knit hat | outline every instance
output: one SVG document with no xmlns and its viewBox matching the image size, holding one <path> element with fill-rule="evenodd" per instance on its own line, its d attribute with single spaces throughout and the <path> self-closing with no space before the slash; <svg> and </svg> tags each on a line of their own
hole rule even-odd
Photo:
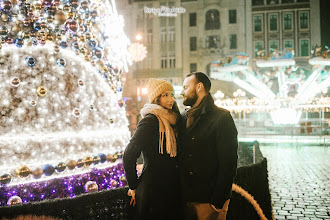
<svg viewBox="0 0 330 220">
<path fill-rule="evenodd" d="M 172 85 L 168 82 L 164 80 L 152 78 L 148 80 L 148 94 L 149 102 L 151 103 L 159 96 L 163 93 L 167 91 L 168 90 L 174 90 Z"/>
</svg>

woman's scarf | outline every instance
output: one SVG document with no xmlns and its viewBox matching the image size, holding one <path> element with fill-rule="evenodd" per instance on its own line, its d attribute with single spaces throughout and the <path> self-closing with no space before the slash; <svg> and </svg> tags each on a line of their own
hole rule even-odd
<svg viewBox="0 0 330 220">
<path fill-rule="evenodd" d="M 163 145 L 165 135 L 166 137 L 166 151 L 170 156 L 171 157 L 175 157 L 177 154 L 177 150 L 176 137 L 173 128 L 170 126 L 176 124 L 177 118 L 176 114 L 171 112 L 167 109 L 166 109 L 159 105 L 155 104 L 146 104 L 141 110 L 141 115 L 143 118 L 148 114 L 152 114 L 156 116 L 159 122 L 159 153 L 163 154 Z"/>
</svg>

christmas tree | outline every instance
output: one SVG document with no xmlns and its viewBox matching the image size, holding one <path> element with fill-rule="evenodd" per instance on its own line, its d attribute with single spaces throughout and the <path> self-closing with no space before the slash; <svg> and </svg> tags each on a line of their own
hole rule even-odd
<svg viewBox="0 0 330 220">
<path fill-rule="evenodd" d="M 66 176 L 82 178 L 84 182 L 72 183 L 72 187 L 77 186 L 89 186 L 92 191 L 103 183 L 92 181 L 90 170 L 102 176 L 101 168 L 110 167 L 119 158 L 130 137 L 122 94 L 121 74 L 125 71 L 130 60 L 127 51 L 129 41 L 123 32 L 123 18 L 117 13 L 114 1 L 45 0 L 41 1 L 23 0 L 1 0 L 0 5 L 1 12 L 0 29 L 1 44 L 0 55 L 0 89 L 1 93 L 0 104 L 0 189 L 2 206 L 10 196 L 20 196 L 25 203 L 32 199 L 24 199 L 20 189 L 30 189 L 26 182 L 39 182 L 50 184 L 49 180 Z M 115 176 L 116 183 L 112 181 L 110 187 L 123 186 L 119 179 L 124 180 L 122 173 Z M 34 196 L 33 202 L 44 198 L 46 189 L 39 186 L 39 194 Z M 78 190 L 68 189 L 64 196 L 76 195 Z M 15 193 L 7 193 L 14 188 Z M 82 176 L 88 172 L 88 177 Z M 58 197 L 53 195 L 48 198 Z"/>
</svg>

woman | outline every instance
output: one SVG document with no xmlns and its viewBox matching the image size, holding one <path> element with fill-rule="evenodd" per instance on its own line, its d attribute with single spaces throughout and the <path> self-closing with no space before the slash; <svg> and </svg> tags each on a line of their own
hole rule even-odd
<svg viewBox="0 0 330 220">
<path fill-rule="evenodd" d="M 132 196 L 131 205 L 135 206 L 135 219 L 161 219 L 165 220 L 180 219 L 179 171 L 177 165 L 177 131 L 175 127 L 180 117 L 180 113 L 174 97 L 174 90 L 172 85 L 165 80 L 153 79 L 148 80 L 148 92 L 149 104 L 146 104 L 141 110 L 142 119 L 139 123 L 135 132 L 130 142 L 126 148 L 123 158 L 123 163 L 129 187 L 128 195 Z M 144 162 L 142 172 L 139 178 L 137 175 L 136 162 L 142 151 Z"/>
</svg>

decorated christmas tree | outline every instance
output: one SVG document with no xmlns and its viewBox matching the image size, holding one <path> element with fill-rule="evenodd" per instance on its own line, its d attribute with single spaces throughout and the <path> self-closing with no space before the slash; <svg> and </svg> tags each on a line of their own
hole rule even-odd
<svg viewBox="0 0 330 220">
<path fill-rule="evenodd" d="M 0 55 L 0 114 L 0 201 L 2 205 L 60 197 L 73 196 L 83 192 L 122 186 L 126 183 L 119 160 L 130 137 L 122 94 L 121 74 L 126 70 L 129 59 L 127 48 L 129 41 L 123 32 L 123 18 L 117 13 L 114 0 L 110 1 L 48 0 L 1 0 L 0 5 L 1 12 L 0 29 L 1 44 Z"/>
</svg>

